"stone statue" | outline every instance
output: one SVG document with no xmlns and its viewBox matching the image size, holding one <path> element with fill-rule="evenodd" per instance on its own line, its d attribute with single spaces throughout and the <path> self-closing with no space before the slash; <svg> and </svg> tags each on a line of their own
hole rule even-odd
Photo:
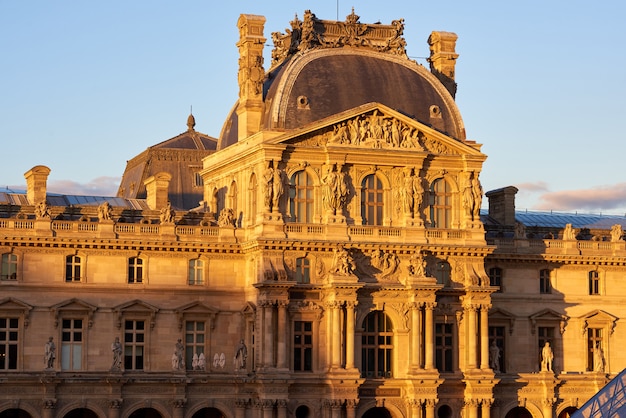
<svg viewBox="0 0 626 418">
<path fill-rule="evenodd" d="M 422 254 L 421 251 L 416 251 L 411 257 L 409 261 L 409 265 L 408 269 L 411 276 L 418 277 L 424 277 L 426 274 L 426 267 L 427 263 Z"/>
<path fill-rule="evenodd" d="M 563 240 L 569 240 L 567 241 L 576 240 L 576 234 L 574 229 L 573 228 L 571 223 L 567 223 L 565 227 L 563 233 Z"/>
<path fill-rule="evenodd" d="M 247 348 L 243 339 L 241 339 L 239 344 L 237 347 L 234 359 L 234 363 L 235 367 L 236 370 L 241 369 L 245 369 L 246 367 L 247 352 Z"/>
<path fill-rule="evenodd" d="M 206 367 L 206 359 L 204 353 L 200 353 L 200 354 L 198 357 L 198 364 L 197 366 L 198 370 L 203 371 L 205 371 Z"/>
<path fill-rule="evenodd" d="M 345 181 L 345 176 L 341 171 L 341 166 L 337 166 L 337 164 L 332 164 L 322 179 L 323 188 L 322 191 L 323 192 L 322 199 L 325 210 L 333 215 L 340 213 L 348 195 L 347 185 Z"/>
<path fill-rule="evenodd" d="M 165 207 L 163 207 L 160 211 L 160 223 L 163 224 L 169 224 L 173 223 L 174 219 L 174 212 L 172 208 L 171 203 L 172 202 L 168 201 Z"/>
<path fill-rule="evenodd" d="M 51 216 L 50 211 L 48 205 L 46 201 L 41 201 L 36 205 L 35 210 L 35 215 L 36 219 L 50 219 Z"/>
<path fill-rule="evenodd" d="M 198 370 L 199 357 L 197 353 L 194 353 L 192 359 L 192 369 L 194 370 Z"/>
<path fill-rule="evenodd" d="M 99 221 L 106 221 L 111 220 L 112 209 L 110 205 L 107 201 L 104 201 L 98 208 L 98 217 Z"/>
<path fill-rule="evenodd" d="M 479 220 L 483 191 L 481 184 L 476 173 L 474 173 L 472 180 L 472 191 L 474 196 L 473 200 L 473 204 L 472 213 L 473 220 Z"/>
<path fill-rule="evenodd" d="M 552 364 L 554 356 L 553 357 L 553 352 L 550 346 L 550 343 L 546 341 L 542 350 L 541 371 L 548 371 L 552 372 Z"/>
<path fill-rule="evenodd" d="M 400 191 L 402 202 L 402 209 L 405 214 L 413 214 L 414 208 L 414 186 L 413 181 L 414 181 L 412 173 L 413 173 L 413 169 L 409 167 L 404 169 L 403 186 Z"/>
<path fill-rule="evenodd" d="M 177 353 L 173 353 L 171 358 L 172 368 L 174 370 L 179 370 L 179 360 L 177 355 L 175 354 Z"/>
<path fill-rule="evenodd" d="M 222 227 L 234 227 L 236 222 L 235 217 L 235 215 L 233 209 L 229 208 L 223 208 L 219 215 L 218 221 L 218 225 Z"/>
<path fill-rule="evenodd" d="M 623 232 L 623 230 L 621 224 L 616 224 L 611 227 L 611 242 L 618 242 L 622 240 Z"/>
<path fill-rule="evenodd" d="M 331 273 L 335 273 L 341 275 L 349 275 L 353 273 L 356 269 L 356 265 L 354 259 L 350 253 L 341 245 L 335 250 L 333 266 Z"/>
<path fill-rule="evenodd" d="M 284 192 L 284 184 L 283 173 L 278 167 L 277 163 L 273 173 L 273 185 L 272 208 L 272 212 L 279 212 L 279 204 L 280 198 Z"/>
<path fill-rule="evenodd" d="M 54 366 L 54 361 L 56 357 L 56 346 L 54 342 L 53 341 L 53 337 L 49 337 L 49 341 L 45 344 L 44 359 L 45 368 L 48 369 L 52 369 Z"/>
<path fill-rule="evenodd" d="M 114 342 L 111 344 L 111 348 L 113 355 L 113 360 L 111 368 L 111 371 L 120 371 L 121 369 L 122 355 L 122 346 L 120 342 L 119 337 L 116 337 Z"/>
<path fill-rule="evenodd" d="M 175 347 L 176 365 L 177 365 L 176 369 L 181 370 L 185 368 L 184 360 L 183 355 L 184 357 L 184 346 L 181 339 L 178 339 L 176 344 Z M 174 365 L 173 363 L 173 367 L 174 369 Z"/>
<path fill-rule="evenodd" d="M 497 345 L 495 340 L 492 340 L 491 346 L 489 348 L 489 354 L 490 366 L 495 372 L 499 372 L 500 370 L 500 349 Z"/>
<path fill-rule="evenodd" d="M 594 371 L 599 372 L 604 372 L 605 370 L 605 362 L 603 350 L 600 345 L 600 343 L 597 343 L 595 348 L 594 349 L 593 357 L 594 363 Z"/>
</svg>

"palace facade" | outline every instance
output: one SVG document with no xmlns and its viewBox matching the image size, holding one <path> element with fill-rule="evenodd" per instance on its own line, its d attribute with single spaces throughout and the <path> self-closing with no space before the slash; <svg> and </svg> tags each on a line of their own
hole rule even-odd
<svg viewBox="0 0 626 418">
<path fill-rule="evenodd" d="M 152 147 L 129 161 L 116 197 L 75 196 L 47 193 L 48 166 L 39 165 L 26 172 L 26 192 L 0 192 L 0 418 L 329 418 L 568 417 L 626 366 L 626 332 L 619 318 L 626 317 L 624 300 L 626 261 L 623 217 L 515 212 L 515 186 L 483 193 L 479 178 L 486 157 L 478 143 L 468 139 L 455 99 L 456 34 L 434 31 L 429 38 L 429 70 L 406 57 L 403 19 L 386 24 L 363 24 L 354 12 L 343 21 L 320 20 L 308 10 L 283 33 L 273 31 L 272 63 L 264 65 L 265 17 L 242 14 L 239 20 L 239 96 L 217 139 L 195 131 L 192 115 L 186 132 Z M 490 209 L 480 211 L 484 195 Z"/>
</svg>

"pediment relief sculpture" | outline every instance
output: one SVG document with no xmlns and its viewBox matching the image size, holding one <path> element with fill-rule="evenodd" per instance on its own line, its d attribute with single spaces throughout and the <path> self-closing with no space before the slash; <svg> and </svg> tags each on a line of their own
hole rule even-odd
<svg viewBox="0 0 626 418">
<path fill-rule="evenodd" d="M 299 145 L 315 147 L 330 145 L 356 146 L 364 148 L 381 149 L 400 149 L 413 150 L 437 154 L 458 155 L 459 152 L 441 141 L 428 135 L 417 127 L 408 124 L 390 115 L 386 115 L 376 109 L 371 112 L 364 113 L 352 118 L 336 123 L 305 138 L 299 138 L 292 142 Z"/>
</svg>

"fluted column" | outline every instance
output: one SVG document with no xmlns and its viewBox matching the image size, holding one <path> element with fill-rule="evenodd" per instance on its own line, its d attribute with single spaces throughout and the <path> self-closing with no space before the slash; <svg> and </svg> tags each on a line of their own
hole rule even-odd
<svg viewBox="0 0 626 418">
<path fill-rule="evenodd" d="M 491 414 L 491 406 L 493 402 L 491 399 L 483 399 L 481 405 L 481 418 L 490 418 Z M 544 414 L 544 418 L 548 418 L 550 417 L 546 417 Z"/>
<path fill-rule="evenodd" d="M 120 410 L 122 403 L 122 399 L 116 399 L 109 401 L 109 403 L 108 418 L 119 418 L 120 416 Z"/>
<path fill-rule="evenodd" d="M 425 369 L 434 369 L 434 324 L 433 311 L 436 304 L 434 303 L 425 303 L 425 323 L 424 327 L 425 341 Z"/>
<path fill-rule="evenodd" d="M 270 399 L 263 399 L 262 402 L 262 410 L 263 418 L 273 418 L 274 406 L 275 401 Z"/>
<path fill-rule="evenodd" d="M 278 301 L 278 328 L 277 332 L 278 336 L 277 359 L 277 367 L 283 369 L 287 369 L 288 367 L 287 345 L 286 338 L 288 334 L 287 319 L 287 315 L 286 313 L 288 301 Z"/>
<path fill-rule="evenodd" d="M 283 399 L 279 399 L 276 401 L 277 411 L 277 418 L 287 418 L 287 400 Z"/>
<path fill-rule="evenodd" d="M 340 318 L 340 303 L 335 301 L 332 305 L 332 356 L 331 367 L 335 369 L 339 368 L 341 364 L 341 336 L 340 329 L 341 331 Z"/>
<path fill-rule="evenodd" d="M 269 368 L 274 366 L 274 341 L 273 339 L 275 334 L 273 331 L 273 302 L 269 301 L 265 301 L 263 305 L 264 313 L 264 367 Z"/>
<path fill-rule="evenodd" d="M 488 311 L 491 305 L 481 305 L 480 312 L 480 334 L 481 338 L 480 345 L 480 368 L 484 370 L 489 369 L 489 340 L 488 317 Z"/>
<path fill-rule="evenodd" d="M 416 302 L 411 304 L 411 332 L 410 330 L 411 345 L 410 366 L 413 370 L 421 368 L 421 357 L 422 343 L 421 326 L 422 322 L 421 317 L 421 304 Z"/>
<path fill-rule="evenodd" d="M 475 399 L 465 399 L 465 408 L 466 414 L 463 416 L 466 418 L 477 418 L 478 414 L 478 401 Z"/>
<path fill-rule="evenodd" d="M 245 399 L 236 399 L 235 402 L 235 418 L 245 418 L 246 408 L 249 402 Z"/>
<path fill-rule="evenodd" d="M 425 402 L 425 418 L 435 418 L 435 411 L 436 401 L 433 399 L 427 399 Z"/>
<path fill-rule="evenodd" d="M 350 370 L 354 368 L 354 356 L 355 320 L 355 307 L 358 302 L 346 302 L 346 369 Z"/>
<path fill-rule="evenodd" d="M 477 358 L 477 350 L 476 352 L 477 345 L 476 312 L 476 306 L 466 306 L 467 316 L 467 327 L 466 327 L 468 334 L 467 342 L 468 344 L 468 360 L 467 369 L 475 369 L 477 366 L 476 362 Z"/>
<path fill-rule="evenodd" d="M 358 400 L 354 399 L 349 399 L 347 400 L 346 401 L 346 418 L 356 418 L 356 411 Z"/>
<path fill-rule="evenodd" d="M 410 407 L 411 413 L 410 418 L 423 418 L 423 408 L 422 408 L 424 403 L 423 400 L 419 399 L 410 399 L 408 400 Z"/>
</svg>

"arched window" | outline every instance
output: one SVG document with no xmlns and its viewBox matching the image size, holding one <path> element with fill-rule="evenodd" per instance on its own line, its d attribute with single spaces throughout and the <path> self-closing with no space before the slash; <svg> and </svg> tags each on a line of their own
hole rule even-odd
<svg viewBox="0 0 626 418">
<path fill-rule="evenodd" d="M 364 178 L 361 185 L 361 215 L 364 225 L 383 225 L 384 203 L 384 192 L 382 183 L 379 178 L 372 174 Z"/>
<path fill-rule="evenodd" d="M 430 215 L 433 227 L 445 229 L 450 228 L 452 215 L 452 192 L 447 180 L 443 179 L 438 179 L 433 182 L 431 188 L 432 199 L 430 209 Z"/>
<path fill-rule="evenodd" d="M 293 174 L 290 181 L 290 191 L 289 200 L 291 219 L 294 222 L 307 223 L 311 223 L 313 218 L 314 187 L 312 178 L 306 171 L 302 170 Z"/>
<path fill-rule="evenodd" d="M 393 332 L 392 323 L 388 316 L 382 311 L 373 311 L 365 318 L 363 323 L 362 344 L 362 360 L 361 373 L 363 377 L 374 378 L 387 378 L 392 377 Z"/>
</svg>

